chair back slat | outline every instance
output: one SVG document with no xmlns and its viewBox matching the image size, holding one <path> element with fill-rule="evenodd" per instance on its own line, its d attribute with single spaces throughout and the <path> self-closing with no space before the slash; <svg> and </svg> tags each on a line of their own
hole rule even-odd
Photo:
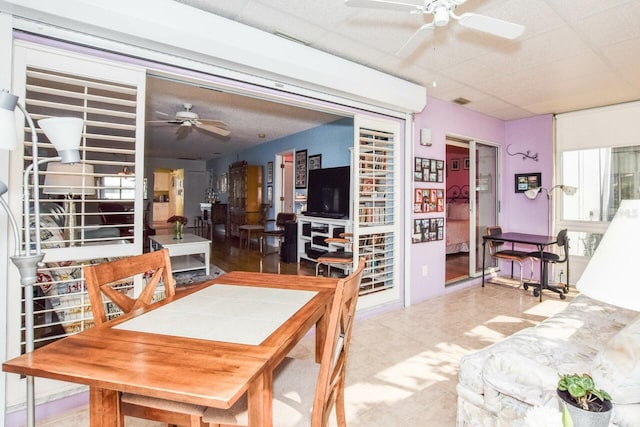
<svg viewBox="0 0 640 427">
<path fill-rule="evenodd" d="M 494 256 L 497 252 L 501 250 L 503 243 L 498 241 L 490 240 L 489 241 L 489 250 L 491 255 Z M 491 236 L 495 236 L 503 233 L 501 227 L 497 226 L 492 226 L 494 227 L 487 227 L 487 235 Z"/>
<path fill-rule="evenodd" d="M 83 269 L 95 324 L 99 325 L 108 321 L 103 298 L 103 294 L 125 313 L 150 305 L 158 285 L 162 281 L 165 287 L 165 295 L 170 296 L 175 295 L 175 281 L 173 277 L 168 249 L 164 248 L 161 250 L 95 265 L 84 266 Z M 150 275 L 143 290 L 137 298 L 132 298 L 117 289 L 117 285 L 123 281 L 141 274 Z"/>
<path fill-rule="evenodd" d="M 335 294 L 330 307 L 327 332 L 323 347 L 317 386 L 312 414 L 312 427 L 319 427 L 328 425 L 328 419 L 339 393 L 344 393 L 345 370 L 356 305 L 362 277 L 362 273 L 366 264 L 365 258 L 360 258 L 356 270 L 346 277 L 338 281 Z"/>
</svg>

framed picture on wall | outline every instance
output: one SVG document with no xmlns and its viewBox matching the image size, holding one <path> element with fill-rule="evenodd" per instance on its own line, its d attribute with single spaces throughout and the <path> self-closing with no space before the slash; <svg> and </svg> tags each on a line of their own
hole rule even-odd
<svg viewBox="0 0 640 427">
<path fill-rule="evenodd" d="M 522 193 L 530 189 L 541 187 L 541 173 L 528 173 L 524 174 L 515 174 L 515 193 Z"/>
<path fill-rule="evenodd" d="M 300 151 L 296 151 L 295 156 L 295 188 L 307 188 L 307 150 L 302 150 Z"/>
<path fill-rule="evenodd" d="M 271 161 L 267 163 L 267 184 L 272 184 L 273 182 L 273 161 L 272 163 Z"/>
<path fill-rule="evenodd" d="M 471 169 L 470 168 L 470 162 L 469 158 L 464 158 L 463 162 L 463 166 L 465 170 Z"/>
<path fill-rule="evenodd" d="M 317 154 L 315 155 L 309 156 L 308 165 L 309 170 L 320 169 L 322 168 L 321 163 L 322 156 L 321 154 Z"/>
<path fill-rule="evenodd" d="M 450 167 L 452 171 L 456 171 L 460 170 L 460 166 L 459 159 L 452 159 L 451 162 Z"/>
</svg>

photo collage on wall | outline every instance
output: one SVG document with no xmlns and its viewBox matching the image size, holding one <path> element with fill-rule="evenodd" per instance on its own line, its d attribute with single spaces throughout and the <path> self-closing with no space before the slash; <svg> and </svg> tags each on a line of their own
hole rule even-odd
<svg viewBox="0 0 640 427">
<path fill-rule="evenodd" d="M 440 240 L 444 240 L 444 217 L 440 217 L 436 218 L 414 219 L 414 224 L 412 238 L 412 243 L 419 243 Z"/>
<path fill-rule="evenodd" d="M 444 189 L 427 189 L 419 188 L 415 189 L 414 208 L 414 213 L 423 213 L 444 212 Z"/>
<path fill-rule="evenodd" d="M 414 182 L 444 182 L 444 175 L 445 171 L 444 166 L 445 165 L 443 160 L 439 160 L 415 157 L 414 162 Z"/>
</svg>

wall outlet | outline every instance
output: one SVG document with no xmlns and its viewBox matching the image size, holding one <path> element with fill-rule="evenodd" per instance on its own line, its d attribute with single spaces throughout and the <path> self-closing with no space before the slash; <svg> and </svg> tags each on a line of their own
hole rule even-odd
<svg viewBox="0 0 640 427">
<path fill-rule="evenodd" d="M 428 276 L 428 265 L 423 265 L 422 268 L 422 276 L 424 277 Z"/>
</svg>

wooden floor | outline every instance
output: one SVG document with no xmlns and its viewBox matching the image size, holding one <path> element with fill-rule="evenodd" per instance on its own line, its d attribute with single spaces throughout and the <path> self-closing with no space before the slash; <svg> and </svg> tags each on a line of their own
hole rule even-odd
<svg viewBox="0 0 640 427">
<path fill-rule="evenodd" d="M 446 257 L 446 270 L 445 281 L 447 284 L 450 283 L 465 279 L 469 277 L 469 253 L 460 252 L 462 253 L 448 254 Z"/>
<path fill-rule="evenodd" d="M 214 230 L 211 248 L 211 263 L 217 266 L 226 272 L 235 271 L 248 271 L 286 274 L 315 275 L 315 264 L 302 260 L 299 266 L 297 263 L 285 263 L 280 261 L 279 253 L 273 253 L 268 255 L 262 256 L 259 250 L 259 243 L 257 239 L 253 239 L 249 249 L 239 247 L 239 239 L 234 237 L 227 239 L 223 228 L 220 226 Z"/>
</svg>

